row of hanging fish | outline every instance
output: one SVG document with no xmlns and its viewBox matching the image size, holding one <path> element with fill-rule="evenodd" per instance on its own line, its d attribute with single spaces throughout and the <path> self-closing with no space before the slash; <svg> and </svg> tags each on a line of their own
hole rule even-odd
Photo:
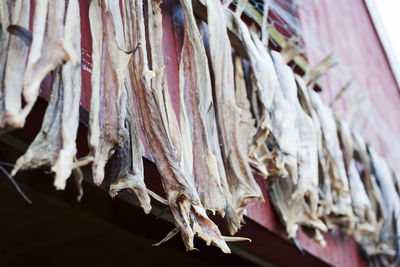
<svg viewBox="0 0 400 267">
<path fill-rule="evenodd" d="M 179 65 L 179 115 L 173 109 L 165 71 L 162 32 L 161 0 L 92 0 L 89 9 L 92 50 L 91 96 L 89 119 L 89 155 L 78 160 L 76 142 L 79 119 L 79 107 L 81 91 L 81 52 L 80 13 L 78 0 L 35 0 L 33 8 L 32 32 L 29 31 L 30 1 L 18 0 L 5 0 L 0 3 L 0 133 L 22 128 L 40 93 L 40 84 L 49 73 L 52 78 L 51 94 L 40 131 L 24 155 L 17 160 L 12 175 L 23 170 L 47 166 L 55 175 L 54 185 L 58 189 L 64 189 L 68 178 L 73 175 L 81 191 L 82 173 L 80 167 L 91 163 L 94 184 L 101 185 L 106 178 L 110 181 L 109 192 L 114 198 L 122 189 L 136 194 L 144 211 L 150 213 L 151 197 L 169 206 L 175 220 L 175 227 L 162 242 L 179 232 L 187 249 L 193 251 L 195 235 L 229 254 L 228 241 L 240 241 L 246 238 L 224 236 L 208 215 L 217 214 L 225 218 L 230 234 L 234 235 L 242 225 L 246 208 L 255 200 L 265 200 L 254 175 L 270 180 L 270 198 L 286 228 L 288 238 L 295 240 L 299 226 L 320 244 L 325 247 L 324 233 L 339 225 L 344 232 L 354 237 L 368 255 L 390 261 L 398 252 L 400 178 L 393 173 L 385 161 L 324 104 L 317 93 L 312 90 L 314 82 L 333 62 L 328 58 L 301 78 L 287 65 L 298 52 L 290 42 L 281 52 L 271 51 L 265 42 L 240 19 L 241 10 L 232 11 L 218 1 L 204 0 L 207 11 L 207 25 L 195 19 L 191 0 L 180 0 L 184 18 L 184 36 Z M 142 154 L 143 146 L 147 146 L 162 178 L 165 196 L 159 196 L 146 187 L 143 170 Z M 232 48 L 227 29 L 233 30 L 243 45 L 243 52 Z M 146 144 L 140 143 L 139 128 L 144 132 Z M 108 162 L 111 170 L 104 171 Z"/>
</svg>

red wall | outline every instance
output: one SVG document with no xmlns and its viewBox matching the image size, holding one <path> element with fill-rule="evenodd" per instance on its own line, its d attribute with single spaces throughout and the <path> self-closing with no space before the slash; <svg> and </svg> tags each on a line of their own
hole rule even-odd
<svg viewBox="0 0 400 267">
<path fill-rule="evenodd" d="M 358 121 L 361 125 L 358 130 L 367 141 L 382 155 L 387 156 L 393 168 L 400 170 L 396 164 L 400 159 L 400 150 L 399 146 L 400 134 L 400 95 L 398 87 L 366 6 L 363 0 L 299 0 L 299 13 L 307 57 L 312 65 L 317 63 L 325 55 L 333 50 L 339 62 L 338 66 L 328 72 L 323 79 L 323 98 L 326 102 L 330 101 L 347 81 L 352 78 L 353 84 L 343 98 L 334 105 L 334 110 L 344 115 L 351 109 L 353 104 L 361 106 L 353 119 Z M 374 107 L 370 109 L 366 107 L 367 101 L 362 100 L 361 96 L 367 93 Z M 316 44 L 320 40 L 320 45 Z"/>
</svg>

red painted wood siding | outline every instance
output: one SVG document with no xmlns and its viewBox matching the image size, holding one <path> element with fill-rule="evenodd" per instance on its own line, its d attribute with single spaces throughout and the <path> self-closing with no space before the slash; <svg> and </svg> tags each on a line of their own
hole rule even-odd
<svg viewBox="0 0 400 267">
<path fill-rule="evenodd" d="M 299 11 L 300 21 L 304 38 L 306 54 L 311 64 L 316 64 L 321 58 L 320 52 L 328 53 L 333 50 L 339 61 L 339 65 L 327 73 L 323 80 L 323 89 L 322 96 L 326 103 L 330 101 L 347 81 L 351 76 L 353 81 L 352 87 L 334 107 L 337 112 L 343 114 L 357 101 L 357 95 L 368 94 L 375 108 L 369 112 L 364 111 L 356 114 L 354 119 L 363 121 L 360 133 L 381 155 L 386 156 L 391 160 L 392 167 L 400 171 L 397 163 L 400 158 L 398 147 L 400 136 L 400 93 L 386 56 L 370 16 L 364 0 L 299 0 Z M 319 40 L 327 46 L 316 50 L 315 40 Z M 372 117 L 373 113 L 378 113 L 382 122 Z M 358 105 L 364 105 L 363 101 L 359 101 Z M 383 129 L 382 125 L 387 125 L 387 130 Z"/>
</svg>

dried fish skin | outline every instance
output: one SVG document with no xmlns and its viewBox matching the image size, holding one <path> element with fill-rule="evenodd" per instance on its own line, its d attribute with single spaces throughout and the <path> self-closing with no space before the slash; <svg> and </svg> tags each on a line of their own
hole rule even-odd
<svg viewBox="0 0 400 267">
<path fill-rule="evenodd" d="M 150 199 L 144 180 L 144 176 L 143 163 L 138 132 L 138 128 L 136 120 L 136 113 L 133 104 L 133 100 L 131 82 L 130 78 L 127 77 L 124 83 L 124 87 L 125 89 L 120 97 L 120 112 L 118 134 L 119 145 L 116 150 L 115 155 L 111 163 L 110 170 L 110 179 L 112 182 L 110 186 L 109 193 L 114 198 L 120 190 L 127 189 L 137 195 L 142 208 L 148 215 L 151 209 Z"/>
<path fill-rule="evenodd" d="M 6 46 L 8 42 L 8 45 L 6 53 L 6 58 L 5 62 L 0 62 L 0 65 L 4 66 L 4 70 L 0 70 L 0 81 L 2 81 L 2 88 L 3 94 L 0 101 L 0 131 L 7 131 L 17 127 L 14 124 L 14 118 L 18 116 L 21 111 L 22 105 L 21 97 L 23 88 L 23 79 L 20 78 L 25 74 L 26 62 L 29 46 L 18 34 L 9 34 L 5 32 L 7 28 L 4 28 L 4 37 L 9 36 L 9 41 L 4 40 L 0 41 Z M 25 29 L 29 29 L 30 1 L 18 0 L 13 3 L 11 25 Z M 4 23 L 0 23 L 6 27 L 8 26 Z M 0 58 L 4 58 L 1 55 Z"/>
<path fill-rule="evenodd" d="M 243 59 L 236 55 L 234 59 L 235 87 L 235 93 L 236 103 L 239 109 L 240 116 L 239 121 L 239 125 L 240 139 L 245 141 L 241 142 L 242 146 L 241 150 L 248 151 L 252 141 L 256 132 L 255 123 L 251 109 L 251 105 L 247 95 L 247 89 L 245 73 L 244 67 L 242 61 Z M 268 172 L 266 168 L 263 163 L 256 158 L 249 158 L 249 164 L 257 174 L 264 178 L 268 178 Z M 250 80 L 249 73 L 247 73 L 247 77 L 248 81 Z M 246 70 L 249 72 L 249 69 Z"/>
<path fill-rule="evenodd" d="M 18 118 L 14 120 L 15 127 L 23 127 L 25 119 L 31 110 L 38 96 L 40 84 L 47 74 L 64 61 L 71 61 L 73 65 L 78 63 L 78 56 L 73 51 L 69 42 L 64 35 L 64 24 L 66 8 L 64 0 L 56 0 L 52 1 L 46 0 L 35 1 L 35 8 L 33 22 L 33 37 L 28 59 L 24 80 L 23 97 L 26 104 L 19 114 Z"/>
<path fill-rule="evenodd" d="M 0 35 L 0 81 L 4 80 L 4 72 L 5 64 L 7 56 L 8 46 L 10 35 L 7 31 L 8 26 L 11 24 L 12 6 L 12 2 L 14 1 L 9 0 L 5 0 L 0 3 L 0 30 L 1 28 Z M 0 88 L 1 90 L 3 87 L 3 82 L 2 82 Z M 0 95 L 0 99 L 3 97 L 2 94 Z"/>
<path fill-rule="evenodd" d="M 298 94 L 300 103 L 304 111 L 309 115 L 312 120 L 317 139 L 318 162 L 318 166 L 319 174 L 318 173 L 319 200 L 318 217 L 324 217 L 330 214 L 333 203 L 331 192 L 331 185 L 330 176 L 328 170 L 329 164 L 329 158 L 324 157 L 326 153 L 323 144 L 323 139 L 321 127 L 321 123 L 317 114 L 312 105 L 310 91 L 302 77 L 298 75 L 295 75 L 296 82 L 298 86 Z"/>
<path fill-rule="evenodd" d="M 346 170 L 348 170 L 351 161 L 353 157 L 354 149 L 353 139 L 349 126 L 346 121 L 337 117 L 335 118 L 336 122 L 338 131 L 338 135 L 341 146 L 343 153 L 343 157 L 345 165 Z"/>
<path fill-rule="evenodd" d="M 61 67 L 58 67 L 53 75 L 52 92 L 50 98 L 44 117 L 41 129 L 23 156 L 18 159 L 12 172 L 13 177 L 18 171 L 22 170 L 38 168 L 42 166 L 53 166 L 53 165 L 58 157 L 58 152 L 60 151 L 62 144 L 60 135 L 61 131 L 61 121 L 64 89 L 62 82 L 62 72 Z"/>
<path fill-rule="evenodd" d="M 58 189 L 65 189 L 66 181 L 71 175 L 72 169 L 74 169 L 74 160 L 77 152 L 76 141 L 79 122 L 79 112 L 82 80 L 81 75 L 81 67 L 80 60 L 81 46 L 80 15 L 79 4 L 77 0 L 69 0 L 67 10 L 65 22 L 65 35 L 71 43 L 72 48 L 75 54 L 79 56 L 78 64 L 68 61 L 62 67 L 63 99 L 63 103 L 61 119 L 61 136 L 62 142 L 58 157 L 51 169 L 55 174 L 54 186 Z"/>
<path fill-rule="evenodd" d="M 232 48 L 228 37 L 227 32 L 222 5 L 215 1 L 207 1 L 209 36 L 211 58 L 214 74 L 214 78 L 216 102 L 219 129 L 221 134 L 223 156 L 227 170 L 227 175 L 229 178 L 234 208 L 241 218 L 243 212 L 252 198 L 258 198 L 263 200 L 262 193 L 252 174 L 247 153 L 247 142 L 245 141 L 243 150 L 242 140 L 240 140 L 240 125 L 238 120 L 232 120 L 232 118 L 240 118 L 240 110 L 236 103 L 234 87 L 234 69 L 232 59 Z"/>
<path fill-rule="evenodd" d="M 216 130 L 216 126 L 214 110 L 212 98 L 211 83 L 205 49 L 193 12 L 190 1 L 182 0 L 181 3 L 184 15 L 184 41 L 182 49 L 179 75 L 180 81 L 180 90 L 184 95 L 183 99 L 185 106 L 180 109 L 185 109 L 188 119 L 192 144 L 193 154 L 193 171 L 197 190 L 203 207 L 207 210 L 224 215 L 227 204 L 221 183 L 220 173 L 225 176 L 225 169 L 219 170 L 216 156 L 214 152 L 212 136 L 217 136 Z"/>
<path fill-rule="evenodd" d="M 398 226 L 396 223 L 399 219 L 399 207 L 400 200 L 398 195 L 397 195 L 393 181 L 392 173 L 386 161 L 382 157 L 377 154 L 373 148 L 369 147 L 368 149 L 371 160 L 373 171 L 376 177 L 380 189 L 382 193 L 383 200 L 385 209 L 384 220 L 380 237 L 381 244 L 384 249 L 389 255 L 392 254 L 392 250 L 395 250 L 399 245 L 397 239 L 393 240 L 387 237 L 398 234 Z"/>
<path fill-rule="evenodd" d="M 11 22 L 11 13 L 12 1 L 10 0 L 0 1 L 0 60 L 0 116 L 0 130 L 5 127 L 4 118 L 5 101 L 4 88 L 4 82 L 5 66 L 7 58 L 8 46 L 10 35 L 6 30 Z"/>
<path fill-rule="evenodd" d="M 118 4 L 114 1 L 108 2 L 104 0 L 98 1 L 91 1 L 89 9 L 89 16 L 92 38 L 92 62 L 93 64 L 91 82 L 92 82 L 92 96 L 90 105 L 89 124 L 89 142 L 90 152 L 94 159 L 92 166 L 93 179 L 96 184 L 100 185 L 104 178 L 104 168 L 108 160 L 112 155 L 118 142 L 118 127 L 119 105 L 118 101 L 120 92 L 123 87 L 123 82 L 128 69 L 128 64 L 131 56 L 120 49 L 116 35 L 116 30 L 114 21 L 120 19 L 120 13 L 116 13 L 119 17 L 113 17 L 112 11 L 112 4 Z"/>
<path fill-rule="evenodd" d="M 353 158 L 350 162 L 348 169 L 348 173 L 350 189 L 352 200 L 352 205 L 354 213 L 357 219 L 357 224 L 353 227 L 356 229 L 349 229 L 351 235 L 352 233 L 357 241 L 362 239 L 364 235 L 374 236 L 377 227 L 375 217 L 376 217 L 372 209 L 371 204 L 355 164 L 355 160 Z"/>
<path fill-rule="evenodd" d="M 41 130 L 32 143 L 24 155 L 18 159 L 12 173 L 13 175 L 20 170 L 37 168 L 41 166 L 48 166 L 55 175 L 54 186 L 58 189 L 64 189 L 66 184 L 67 179 L 71 176 L 72 170 L 77 167 L 75 162 L 76 151 L 77 151 L 75 142 L 79 123 L 79 109 L 81 85 L 81 69 L 80 64 L 68 61 L 53 72 L 53 78 L 52 91 L 49 104 L 46 110 Z M 66 8 L 65 23 L 65 31 L 64 35 L 72 44 L 72 52 L 80 56 L 80 25 L 79 4 L 77 0 L 70 0 Z"/>
<path fill-rule="evenodd" d="M 326 233 L 327 227 L 323 222 L 317 218 L 312 218 L 305 212 L 303 203 L 297 202 L 292 199 L 292 195 L 295 191 L 295 186 L 292 181 L 288 178 L 276 177 L 271 177 L 272 182 L 271 185 L 271 189 L 269 193 L 271 198 L 272 203 L 280 216 L 280 218 L 285 225 L 287 235 L 291 239 L 296 239 L 297 231 L 300 225 L 310 227 L 316 231 L 315 239 L 321 246 L 325 246 L 326 242 L 320 234 L 321 231 Z"/>
<path fill-rule="evenodd" d="M 326 165 L 322 168 L 327 168 L 330 179 L 333 204 L 331 211 L 334 215 L 340 216 L 340 220 L 351 220 L 352 216 L 351 203 L 351 199 L 349 189 L 348 180 L 343 159 L 342 152 L 340 148 L 339 140 L 337 134 L 337 127 L 332 112 L 329 107 L 324 104 L 317 93 L 310 90 L 310 93 L 313 107 L 317 114 L 320 122 L 323 135 L 323 148 Z"/>
<path fill-rule="evenodd" d="M 393 250 L 387 248 L 387 244 L 382 246 L 380 234 L 381 234 L 384 221 L 387 216 L 387 213 L 383 199 L 382 192 L 380 189 L 372 169 L 371 159 L 367 150 L 367 146 L 361 136 L 353 132 L 354 153 L 354 157 L 357 167 L 360 171 L 362 178 L 361 180 L 363 184 L 371 206 L 370 210 L 366 213 L 367 220 L 374 228 L 374 232 L 372 235 L 363 233 L 363 235 L 358 235 L 356 236 L 357 242 L 361 245 L 368 255 L 389 254 L 394 254 Z M 362 238 L 357 239 L 357 236 Z M 356 209 L 355 214 L 357 215 Z"/>
<path fill-rule="evenodd" d="M 318 218 L 317 212 L 319 199 L 318 192 L 318 162 L 317 137 L 312 119 L 303 111 L 297 96 L 297 87 L 293 71 L 284 62 L 280 53 L 271 51 L 271 55 L 274 61 L 276 71 L 281 86 L 282 94 L 290 105 L 291 111 L 290 117 L 294 118 L 295 131 L 292 136 L 297 144 L 297 151 L 296 162 L 298 165 L 298 175 L 295 180 L 286 178 L 273 178 L 271 188 L 273 189 L 270 193 L 274 206 L 280 209 L 278 212 L 281 216 L 282 221 L 286 224 L 287 233 L 290 238 L 295 238 L 297 229 L 299 225 L 305 226 L 313 230 L 313 236 L 320 245 L 325 246 L 326 242 L 320 232 L 326 232 L 327 228 L 323 222 Z"/>
<path fill-rule="evenodd" d="M 364 140 L 359 134 L 353 133 L 354 153 L 354 158 L 358 164 L 357 166 L 360 168 L 363 179 L 362 180 L 368 196 L 371 202 L 372 209 L 376 216 L 376 221 L 382 220 L 385 216 L 385 212 L 382 194 L 380 190 L 374 174 L 373 173 L 370 155 L 367 150 L 367 146 Z"/>
<path fill-rule="evenodd" d="M 237 14 L 231 14 L 231 11 L 225 8 L 225 16 L 226 24 L 232 25 L 245 45 L 246 53 L 248 55 L 250 64 L 252 71 L 252 75 L 253 83 L 256 89 L 258 97 L 261 103 L 262 116 L 258 122 L 257 129 L 249 149 L 248 156 L 252 162 L 258 163 L 266 160 L 267 170 L 273 172 L 271 173 L 260 172 L 260 174 L 265 177 L 269 175 L 278 175 L 284 164 L 280 152 L 276 150 L 270 152 L 265 149 L 265 141 L 270 135 L 272 126 L 270 115 L 273 109 L 273 102 L 275 91 L 279 89 L 279 84 L 273 65 L 272 60 L 269 55 L 267 48 L 261 42 L 255 34 L 253 38 L 247 26 L 240 18 Z M 263 153 L 259 150 L 266 152 L 270 153 Z"/>
<path fill-rule="evenodd" d="M 197 235 L 209 244 L 214 244 L 226 253 L 230 252 L 217 227 L 207 216 L 195 189 L 193 174 L 188 172 L 190 166 L 183 166 L 182 155 L 187 152 L 182 145 L 182 138 L 175 115 L 173 111 L 163 70 L 164 66 L 163 61 L 162 42 L 156 42 L 162 39 L 160 1 L 148 1 L 147 5 L 149 12 L 147 17 L 149 22 L 147 41 L 143 15 L 143 4 L 141 0 L 137 0 L 129 6 L 132 12 L 132 21 L 134 32 L 132 40 L 133 44 L 140 44 L 130 66 L 135 74 L 133 77 L 136 96 L 139 104 L 142 126 L 153 157 L 159 170 L 170 207 L 175 219 L 175 224 L 181 233 L 185 245 L 188 250 L 194 250 L 193 237 Z M 152 53 L 149 58 L 152 62 L 148 62 L 148 53 Z M 148 52 L 146 47 L 151 48 Z"/>
<path fill-rule="evenodd" d="M 281 54 L 271 50 L 271 55 L 280 86 L 281 93 L 287 102 L 286 105 L 284 100 L 280 99 L 280 92 L 274 96 L 279 97 L 275 102 L 278 110 L 281 105 L 285 107 L 286 111 L 283 119 L 280 114 L 274 115 L 278 113 L 275 109 L 271 116 L 273 121 L 277 121 L 275 125 L 281 125 L 282 129 L 279 134 L 274 134 L 275 139 L 277 140 L 280 148 L 287 159 L 283 159 L 287 162 L 285 166 L 294 184 L 297 184 L 298 178 L 298 167 L 300 148 L 300 129 L 298 113 L 300 107 L 298 101 L 296 84 L 291 69 L 284 63 Z M 284 127 L 288 129 L 285 132 Z M 291 131 L 289 133 L 289 126 Z M 273 134 L 274 130 L 272 130 Z"/>
</svg>

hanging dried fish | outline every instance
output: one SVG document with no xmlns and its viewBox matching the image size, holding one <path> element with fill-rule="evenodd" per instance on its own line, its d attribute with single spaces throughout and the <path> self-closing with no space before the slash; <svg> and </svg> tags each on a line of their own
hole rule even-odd
<svg viewBox="0 0 400 267">
<path fill-rule="evenodd" d="M 71 43 L 73 52 L 77 56 L 78 60 L 75 65 L 73 62 L 66 62 L 62 67 L 63 99 L 63 103 L 61 119 L 61 136 L 62 142 L 58 157 L 51 169 L 55 174 L 55 186 L 59 189 L 64 189 L 66 181 L 71 174 L 71 170 L 87 163 L 85 160 L 74 163 L 74 159 L 77 153 L 76 140 L 79 123 L 79 111 L 81 91 L 81 66 L 80 62 L 81 48 L 80 16 L 79 3 L 77 0 L 69 0 L 65 22 L 65 36 Z"/>
<path fill-rule="evenodd" d="M 385 212 L 384 215 L 384 220 L 382 228 L 380 235 L 380 245 L 382 249 L 386 254 L 394 256 L 395 252 L 399 246 L 400 241 L 396 238 L 390 238 L 399 234 L 399 229 L 400 201 L 399 197 L 396 191 L 393 182 L 392 172 L 384 159 L 377 154 L 373 148 L 368 147 L 368 149 L 371 160 L 372 167 L 381 191 L 383 199 Z"/>
<path fill-rule="evenodd" d="M 332 213 L 335 215 L 340 216 L 339 220 L 351 220 L 352 216 L 350 191 L 349 190 L 349 186 L 339 142 L 336 125 L 332 112 L 329 107 L 324 104 L 317 93 L 310 90 L 310 93 L 313 107 L 315 110 L 321 123 L 321 128 L 323 135 L 323 145 L 325 161 L 328 165 L 323 167 L 327 172 L 330 178 L 332 199 L 333 199 Z"/>
<path fill-rule="evenodd" d="M 255 124 L 255 120 L 251 111 L 251 105 L 247 95 L 247 91 L 246 78 L 248 83 L 250 79 L 248 72 L 245 78 L 244 67 L 241 60 L 244 60 L 236 55 L 234 61 L 235 73 L 235 93 L 236 103 L 240 111 L 239 126 L 240 140 L 245 140 L 240 143 L 244 146 L 240 149 L 247 150 L 253 139 L 254 135 L 256 131 Z M 249 163 L 252 168 L 255 169 L 258 174 L 266 174 L 268 173 L 264 164 L 260 161 L 255 161 L 249 158 Z M 268 178 L 264 175 L 263 178 Z M 249 72 L 249 70 L 246 71 Z"/>
<path fill-rule="evenodd" d="M 115 147 L 118 143 L 118 118 L 120 115 L 119 99 L 123 90 L 123 83 L 128 69 L 128 65 L 131 55 L 126 53 L 119 48 L 118 41 L 122 44 L 122 40 L 116 38 L 123 38 L 122 34 L 117 36 L 117 21 L 122 24 L 121 12 L 111 12 L 116 9 L 115 5 L 119 5 L 117 1 L 96 0 L 91 2 L 89 10 L 89 15 L 92 38 L 92 63 L 93 63 L 91 80 L 92 86 L 92 94 L 90 107 L 89 124 L 89 141 L 90 153 L 94 159 L 92 167 L 93 179 L 96 184 L 100 185 L 104 178 L 104 169 L 108 160 L 114 152 Z"/>
<path fill-rule="evenodd" d="M 11 14 L 12 0 L 5 0 L 0 2 L 0 82 L 1 80 L 0 87 L 0 130 L 5 126 L 3 122 L 4 118 L 5 101 L 4 90 L 4 82 L 5 65 L 7 57 L 8 46 L 10 35 L 6 30 L 11 22 Z"/>
<path fill-rule="evenodd" d="M 354 149 L 353 138 L 350 129 L 348 125 L 344 120 L 337 117 L 335 118 L 336 122 L 338 131 L 338 135 L 340 143 L 343 153 L 343 157 L 346 170 L 348 170 L 350 165 L 350 161 L 352 160 L 353 156 Z"/>
<path fill-rule="evenodd" d="M 19 170 L 31 169 L 38 168 L 42 166 L 53 166 L 61 149 L 61 122 L 64 90 L 62 82 L 62 71 L 60 66 L 53 73 L 53 80 L 50 99 L 44 117 L 41 130 L 40 131 L 23 156 L 18 159 L 12 172 L 13 177 Z"/>
<path fill-rule="evenodd" d="M 263 118 L 269 117 L 269 132 L 267 139 L 268 146 L 272 148 L 272 151 L 266 150 L 263 156 L 265 159 L 264 161 L 270 174 L 274 176 L 289 177 L 296 185 L 298 177 L 298 170 L 297 163 L 299 148 L 299 141 L 298 130 L 296 124 L 296 115 L 288 100 L 283 95 L 281 88 L 271 56 L 259 39 L 257 35 L 253 32 L 252 37 L 254 42 L 263 56 L 259 61 L 263 61 L 268 66 L 270 79 L 269 91 L 273 88 L 274 94 L 269 96 L 273 96 L 272 100 L 268 99 L 266 94 L 261 93 L 260 88 L 257 88 L 260 101 L 264 104 Z M 263 119 L 261 119 L 256 138 L 259 133 Z M 255 143 L 260 144 L 260 139 Z M 271 109 L 267 108 L 269 105 Z"/>
<path fill-rule="evenodd" d="M 360 169 L 363 178 L 362 180 L 367 193 L 368 197 L 371 201 L 372 209 L 376 216 L 376 220 L 379 224 L 379 220 L 383 220 L 384 214 L 384 208 L 383 197 L 379 187 L 372 169 L 371 160 L 369 154 L 367 150 L 367 146 L 365 142 L 361 136 L 353 132 L 354 154 L 354 158 L 358 164 L 357 165 Z"/>
<path fill-rule="evenodd" d="M 183 95 L 184 106 L 180 108 L 187 113 L 189 125 L 193 152 L 193 172 L 198 194 L 205 209 L 215 213 L 216 211 L 224 217 L 227 204 L 231 205 L 224 196 L 224 192 L 221 183 L 221 175 L 225 181 L 226 177 L 224 166 L 218 166 L 217 156 L 221 157 L 220 153 L 216 154 L 214 151 L 219 150 L 219 146 L 214 147 L 213 137 L 218 138 L 218 136 L 212 99 L 211 84 L 206 54 L 199 30 L 196 23 L 190 2 L 183 0 L 181 2 L 184 15 L 184 41 L 182 50 L 179 75 L 180 81 L 180 90 Z M 219 163 L 223 160 L 219 158 Z"/>
<path fill-rule="evenodd" d="M 281 86 L 282 91 L 284 96 L 290 104 L 291 112 L 288 116 L 293 116 L 295 121 L 296 131 L 292 133 L 294 138 L 296 138 L 297 147 L 298 179 L 296 184 L 288 185 L 294 181 L 285 178 L 283 182 L 278 179 L 273 179 L 273 186 L 275 191 L 279 192 L 278 186 L 282 186 L 281 191 L 289 191 L 282 195 L 289 198 L 286 199 L 279 195 L 274 195 L 275 201 L 286 202 L 285 209 L 280 212 L 286 220 L 288 233 L 290 237 L 295 238 L 295 232 L 293 232 L 297 227 L 293 226 L 297 224 L 306 226 L 314 230 L 313 236 L 323 247 L 326 243 L 319 231 L 328 231 L 323 222 L 318 219 L 317 213 L 319 197 L 318 196 L 318 165 L 317 138 L 312 119 L 303 111 L 297 96 L 297 88 L 293 72 L 284 62 L 280 52 L 271 51 L 277 73 Z M 276 204 L 274 205 L 283 208 L 282 204 Z M 287 221 L 294 218 L 297 221 Z M 289 215 L 290 211 L 294 213 Z"/>
<path fill-rule="evenodd" d="M 319 199 L 318 206 L 318 217 L 324 217 L 330 214 L 333 203 L 331 192 L 331 183 L 329 174 L 328 170 L 329 160 L 325 156 L 322 138 L 322 134 L 321 125 L 320 121 L 316 112 L 312 106 L 310 93 L 308 88 L 303 78 L 298 75 L 294 75 L 298 86 L 298 92 L 299 100 L 304 111 L 311 117 L 316 135 L 317 142 L 318 160 L 318 168 L 319 172 L 318 177 Z"/>
<path fill-rule="evenodd" d="M 366 216 L 369 223 L 374 226 L 374 232 L 372 235 L 368 234 L 364 234 L 357 241 L 363 248 L 368 255 L 373 255 L 385 253 L 380 243 L 380 234 L 384 219 L 386 215 L 385 205 L 383 199 L 381 190 L 380 190 L 374 174 L 372 172 L 371 160 L 367 150 L 367 147 L 363 139 L 357 134 L 353 133 L 354 153 L 354 157 L 357 167 L 360 171 L 362 179 L 361 180 L 363 184 L 370 203 L 370 208 L 367 212 Z M 351 181 L 349 176 L 349 178 L 351 187 Z M 355 213 L 357 216 L 357 212 L 355 209 Z"/>
<path fill-rule="evenodd" d="M 353 137 L 349 127 L 345 121 L 337 117 L 336 121 L 339 139 L 343 154 L 345 166 L 349 182 L 349 186 L 352 200 L 352 208 L 355 216 L 354 220 L 348 222 L 344 226 L 344 231 L 348 234 L 354 236 L 357 242 L 361 243 L 366 239 L 373 239 L 377 228 L 376 221 L 376 217 L 372 209 L 371 203 L 369 199 L 359 173 L 356 167 L 356 162 L 353 156 L 354 154 L 354 146 Z"/>
<path fill-rule="evenodd" d="M 211 60 L 213 68 L 215 85 L 216 105 L 219 129 L 221 134 L 223 155 L 230 183 L 234 209 L 242 218 L 243 212 L 252 198 L 258 198 L 263 200 L 262 194 L 252 174 L 247 153 L 248 144 L 247 139 L 243 140 L 240 132 L 241 128 L 240 120 L 231 118 L 240 118 L 240 110 L 236 103 L 234 87 L 234 72 L 232 58 L 232 48 L 228 37 L 224 19 L 222 6 L 218 1 L 208 0 L 207 5 L 210 46 Z"/>
<path fill-rule="evenodd" d="M 79 64 L 79 56 L 75 52 L 64 28 L 65 13 L 66 11 L 64 0 L 56 0 L 52 1 L 46 0 L 37 0 L 35 3 L 35 8 L 33 22 L 33 37 L 24 78 L 23 98 L 26 104 L 18 115 L 14 117 L 13 125 L 16 127 L 22 127 L 27 116 L 35 103 L 39 93 L 39 88 L 42 81 L 48 73 L 56 68 L 60 64 L 65 61 L 69 61 L 74 65 Z"/>
<path fill-rule="evenodd" d="M 140 147 L 140 143 L 136 118 L 136 113 L 133 104 L 132 88 L 130 79 L 126 79 L 124 83 L 124 90 L 120 98 L 120 109 L 118 135 L 119 144 L 116 150 L 115 156 L 111 162 L 110 169 L 110 178 L 112 182 L 110 186 L 109 192 L 112 197 L 116 196 L 120 190 L 126 189 L 136 194 L 142 207 L 147 215 L 151 209 L 150 198 L 144 182 L 143 163 Z"/>
<path fill-rule="evenodd" d="M 143 4 L 141 0 L 131 2 L 129 6 L 132 12 L 131 20 L 133 24 L 133 43 L 139 45 L 137 51 L 133 57 L 132 67 L 134 74 L 134 87 L 140 110 L 143 129 L 154 160 L 161 175 L 169 204 L 175 220 L 175 224 L 181 233 L 185 245 L 188 250 L 194 250 L 193 238 L 196 235 L 205 240 L 207 244 L 213 244 L 221 248 L 224 252 L 229 253 L 230 251 L 216 225 L 208 218 L 195 188 L 193 173 L 188 173 L 190 167 L 183 161 L 183 157 L 192 157 L 181 143 L 188 137 L 182 137 L 171 102 L 165 77 L 162 47 L 162 20 L 160 7 L 160 1 L 147 1 L 147 8 L 148 30 L 146 34 L 144 23 Z"/>
<path fill-rule="evenodd" d="M 76 62 L 68 61 L 63 65 L 58 67 L 53 74 L 52 95 L 44 117 L 41 130 L 29 148 L 25 155 L 18 159 L 13 171 L 13 176 L 19 170 L 36 168 L 47 164 L 55 174 L 55 179 L 54 184 L 57 189 L 65 189 L 66 181 L 70 176 L 73 169 L 87 162 L 73 162 L 77 151 L 75 142 L 79 123 L 79 107 L 81 91 L 81 70 L 80 65 Z M 66 8 L 64 36 L 71 42 L 72 47 L 71 51 L 75 58 L 80 58 L 80 21 L 79 4 L 77 0 L 69 0 Z"/>
<path fill-rule="evenodd" d="M 353 212 L 357 219 L 356 225 L 350 225 L 349 229 L 347 229 L 348 233 L 353 235 L 358 242 L 367 236 L 370 238 L 376 236 L 376 224 L 375 215 L 372 209 L 371 204 L 355 164 L 355 160 L 353 158 L 349 164 L 348 170 L 347 171 L 349 179 L 349 184 L 351 193 L 352 201 Z"/>
<path fill-rule="evenodd" d="M 29 28 L 30 6 L 30 1 L 19 0 L 12 2 L 12 13 L 11 26 L 4 22 L 1 23 L 4 28 L 1 39 L 1 50 L 0 55 L 0 81 L 2 81 L 2 85 L 0 86 L 2 94 L 0 97 L 0 132 L 10 130 L 22 126 L 14 124 L 15 119 L 21 111 L 22 105 L 22 101 L 23 79 L 20 78 L 25 74 L 26 61 L 30 44 L 29 39 L 27 42 L 25 38 L 31 38 L 30 34 L 27 29 Z M 8 1 L 4 1 L 3 6 Z M 5 39 L 9 37 L 9 41 Z"/>
<path fill-rule="evenodd" d="M 269 175 L 277 175 L 282 169 L 284 164 L 280 152 L 276 149 L 270 153 L 267 153 L 265 146 L 265 141 L 271 134 L 271 130 L 272 128 L 270 115 L 273 109 L 273 101 L 275 93 L 279 85 L 273 65 L 267 49 L 257 36 L 254 41 L 246 25 L 240 18 L 240 13 L 235 13 L 225 17 L 227 25 L 231 25 L 235 30 L 244 44 L 252 70 L 252 74 L 253 82 L 261 103 L 262 116 L 259 121 L 257 126 L 257 130 L 254 136 L 252 144 L 249 149 L 249 157 L 251 162 L 255 162 L 258 166 L 263 160 L 261 157 L 267 158 L 263 161 L 267 161 L 267 170 L 273 173 L 260 173 L 263 177 L 267 177 Z M 225 10 L 225 12 L 231 12 L 232 11 Z M 259 153 L 262 149 L 264 153 Z"/>
</svg>

